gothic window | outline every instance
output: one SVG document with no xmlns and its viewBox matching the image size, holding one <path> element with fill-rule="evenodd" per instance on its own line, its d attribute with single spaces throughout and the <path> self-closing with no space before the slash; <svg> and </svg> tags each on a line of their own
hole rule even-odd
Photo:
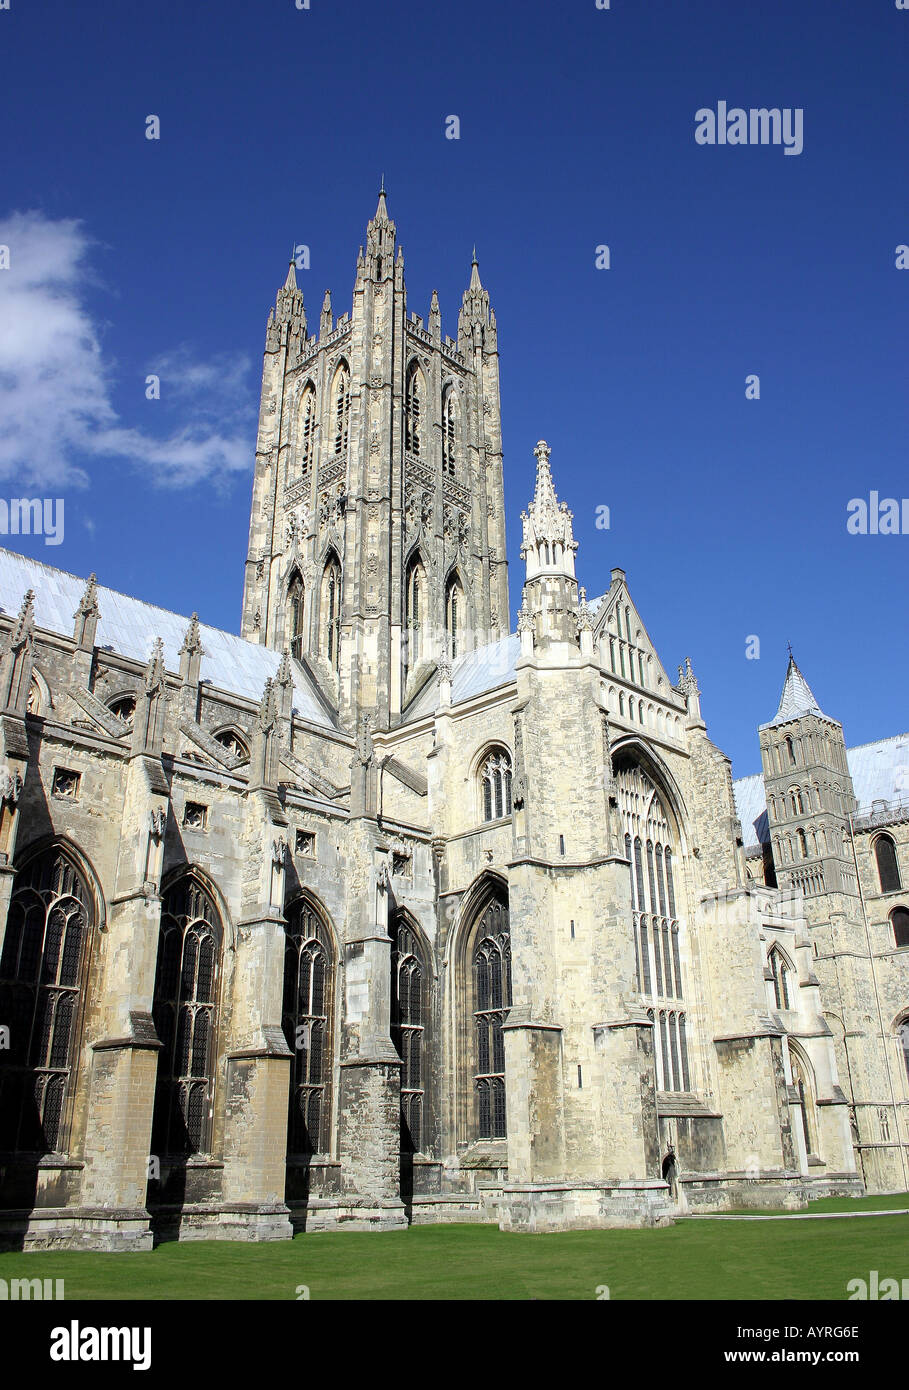
<svg viewBox="0 0 909 1390">
<path fill-rule="evenodd" d="M 768 961 L 771 969 L 775 1004 L 778 1009 L 788 1009 L 792 1007 L 790 1000 L 789 983 L 789 970 L 788 965 L 781 951 L 774 946 L 769 952 Z"/>
<path fill-rule="evenodd" d="M 135 712 L 136 706 L 136 696 L 131 694 L 118 695 L 108 706 L 111 713 L 125 724 L 131 720 Z"/>
<path fill-rule="evenodd" d="M 616 765 L 615 774 L 626 837 L 626 850 L 631 868 L 633 929 L 639 987 L 647 996 L 680 1000 L 683 995 L 680 930 L 677 912 L 671 843 L 674 836 L 663 802 L 654 784 L 642 769 L 632 761 L 623 761 Z"/>
<path fill-rule="evenodd" d="M 40 715 L 42 710 L 41 692 L 37 681 L 33 678 L 30 684 L 27 698 L 26 709 L 27 713 L 34 715 Z"/>
<path fill-rule="evenodd" d="M 15 877 L 0 965 L 0 1019 L 9 1029 L 9 1048 L 0 1052 L 0 1150 L 46 1153 L 61 1149 L 65 1135 L 65 1110 L 71 1095 L 76 1061 L 77 1037 L 86 980 L 94 913 L 89 886 L 63 851 L 52 847 L 19 870 Z"/>
<path fill-rule="evenodd" d="M 304 616 L 304 584 L 299 572 L 295 570 L 288 586 L 287 605 L 288 645 L 291 656 L 298 661 L 302 660 L 303 648 Z"/>
<path fill-rule="evenodd" d="M 289 1155 L 305 1155 L 328 1152 L 330 1145 L 330 1082 L 332 1071 L 332 1011 L 334 956 L 328 929 L 307 898 L 299 898 L 286 909 L 284 982 L 282 1020 L 285 1038 L 292 1052 L 288 1146 Z"/>
<path fill-rule="evenodd" d="M 511 815 L 512 811 L 511 788 L 512 780 L 512 767 L 510 755 L 504 748 L 495 748 L 482 760 L 480 773 L 483 813 L 483 820 L 488 822 Z"/>
<path fill-rule="evenodd" d="M 153 1150 L 160 1155 L 186 1156 L 207 1150 L 210 1145 L 216 1051 L 217 1004 L 222 941 L 220 916 L 210 892 L 190 873 L 173 882 L 163 896 L 153 1010 L 155 1026 L 163 1047 L 158 1066 L 153 1133 Z"/>
<path fill-rule="evenodd" d="M 300 474 L 304 477 L 310 473 L 313 463 L 316 420 L 316 394 L 311 382 L 305 389 L 300 400 L 299 412 L 298 460 Z"/>
<path fill-rule="evenodd" d="M 414 363 L 410 367 L 407 378 L 405 392 L 405 451 L 414 457 L 419 457 L 421 453 L 422 439 L 422 377 L 418 366 Z"/>
<path fill-rule="evenodd" d="M 236 758 L 243 760 L 248 759 L 250 755 L 249 747 L 237 731 L 232 728 L 226 728 L 213 734 L 214 739 Z"/>
<path fill-rule="evenodd" d="M 902 887 L 895 844 L 892 838 L 888 835 L 879 835 L 874 842 L 874 848 L 881 893 L 898 892 Z"/>
<path fill-rule="evenodd" d="M 813 1153 L 812 1134 L 812 1128 L 810 1118 L 810 1093 L 806 1084 L 804 1069 L 800 1060 L 792 1051 L 790 1046 L 790 1059 L 793 1087 L 797 1101 L 799 1118 L 803 1135 L 806 1154 Z"/>
<path fill-rule="evenodd" d="M 350 398 L 350 374 L 346 363 L 342 362 L 339 366 L 334 378 L 333 394 L 334 454 L 339 455 L 346 454 L 349 432 Z"/>
<path fill-rule="evenodd" d="M 909 947 L 909 910 L 904 907 L 895 907 L 891 913 L 890 917 L 894 938 L 894 943 L 897 948 Z"/>
<path fill-rule="evenodd" d="M 456 473 L 457 419 L 457 398 L 453 388 L 448 388 L 444 394 L 442 409 L 442 468 L 443 474 L 454 477 Z"/>
<path fill-rule="evenodd" d="M 503 1030 L 511 1003 L 511 959 L 508 908 L 501 900 L 495 900 L 486 908 L 475 933 L 472 955 L 474 1039 L 474 1087 L 476 1099 L 476 1137 L 482 1139 L 506 1138 L 506 1086 Z"/>
<path fill-rule="evenodd" d="M 322 653 L 335 671 L 339 669 L 341 617 L 341 566 L 336 554 L 330 553 L 323 570 L 321 596 L 322 638 Z"/>
<path fill-rule="evenodd" d="M 900 1025 L 899 1032 L 900 1043 L 907 1076 L 907 1081 L 909 1081 L 909 1022 L 905 1021 Z"/>
<path fill-rule="evenodd" d="M 425 1092 L 425 1037 L 428 1012 L 427 983 L 423 957 L 416 933 L 399 913 L 394 915 L 390 928 L 392 944 L 391 1038 L 402 1061 L 401 1082 L 401 1147 L 403 1152 L 419 1152 L 424 1148 Z"/>
<path fill-rule="evenodd" d="M 460 581 L 454 575 L 448 583 L 446 591 L 446 639 L 449 658 L 453 660 L 462 654 L 464 645 L 464 596 Z"/>
<path fill-rule="evenodd" d="M 426 579 L 424 567 L 419 557 L 415 557 L 410 563 L 407 570 L 405 589 L 405 624 L 406 634 L 405 657 L 405 673 L 408 674 L 416 668 L 422 658 L 422 635 L 425 622 L 426 592 Z"/>
</svg>

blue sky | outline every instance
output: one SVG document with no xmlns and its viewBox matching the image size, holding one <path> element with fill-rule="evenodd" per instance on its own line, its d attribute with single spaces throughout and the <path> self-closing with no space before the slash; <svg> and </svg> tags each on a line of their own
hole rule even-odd
<svg viewBox="0 0 909 1390">
<path fill-rule="evenodd" d="M 908 272 L 895 269 L 896 246 L 908 242 L 909 14 L 885 0 L 635 3 L 419 3 L 265 2 L 40 4 L 14 0 L 0 15 L 0 110 L 4 139 L 0 242 L 11 245 L 10 271 L 0 273 L 0 496 L 40 491 L 66 499 L 65 543 L 9 538 L 36 557 L 221 626 L 238 629 L 264 323 L 294 242 L 311 247 L 311 270 L 298 273 L 312 327 L 327 286 L 337 314 L 349 308 L 356 257 L 383 170 L 405 262 L 410 308 L 424 314 L 437 287 L 445 332 L 453 333 L 474 242 L 499 323 L 512 608 L 520 602 L 519 513 L 532 492 L 535 441 L 548 438 L 557 490 L 574 510 L 580 580 L 596 595 L 619 565 L 669 672 L 691 655 L 710 732 L 741 776 L 759 767 L 756 725 L 775 713 L 790 643 L 823 708 L 843 721 L 850 744 L 905 731 L 908 663 L 903 615 L 909 536 L 847 535 L 846 505 L 853 497 L 906 496 Z M 696 145 L 695 111 L 728 105 L 803 109 L 804 148 Z M 161 372 L 162 401 L 145 401 L 145 374 Z M 160 116 L 161 141 L 145 140 L 145 117 Z M 759 374 L 761 400 L 745 400 L 745 378 Z M 447 115 L 459 115 L 461 139 L 443 138 Z M 597 245 L 610 246 L 611 269 L 595 269 Z M 610 507 L 611 529 L 596 529 L 596 506 Z M 760 660 L 745 659 L 748 637 L 760 637 Z"/>
</svg>

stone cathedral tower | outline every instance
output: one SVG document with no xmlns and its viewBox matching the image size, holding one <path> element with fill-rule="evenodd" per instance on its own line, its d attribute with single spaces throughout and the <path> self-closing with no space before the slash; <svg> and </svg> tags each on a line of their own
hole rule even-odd
<svg viewBox="0 0 909 1390">
<path fill-rule="evenodd" d="M 275 649 L 285 649 L 314 676 L 325 699 L 348 729 L 368 714 L 375 729 L 392 727 L 443 656 L 450 658 L 507 633 L 509 624 L 496 321 L 474 259 L 458 322 L 458 341 L 442 335 L 439 302 L 434 291 L 427 323 L 407 309 L 403 256 L 382 190 L 357 260 L 352 312 L 335 320 L 326 290 L 317 334 L 310 334 L 292 263 L 267 325 L 241 635 Z"/>
</svg>

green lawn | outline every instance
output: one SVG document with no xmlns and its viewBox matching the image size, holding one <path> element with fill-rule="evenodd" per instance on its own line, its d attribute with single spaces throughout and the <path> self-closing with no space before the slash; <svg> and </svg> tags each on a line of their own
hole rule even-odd
<svg viewBox="0 0 909 1390">
<path fill-rule="evenodd" d="M 909 1210 L 909 1193 L 904 1192 L 872 1196 L 864 1196 L 859 1198 L 837 1197 L 820 1199 L 810 1202 L 807 1207 L 800 1209 L 803 1213 L 831 1213 L 857 1211 L 883 1211 L 897 1209 Z M 744 1214 L 754 1215 L 783 1214 L 792 1215 L 791 1210 L 780 1208 L 739 1208 L 731 1210 Z"/>
<path fill-rule="evenodd" d="M 103 1255 L 64 1253 L 0 1254 L 0 1277 L 64 1278 L 66 1299 L 292 1299 L 299 1284 L 308 1285 L 312 1299 L 368 1300 L 373 1299 L 594 1300 L 599 1285 L 609 1285 L 612 1299 L 845 1299 L 847 1281 L 878 1269 L 881 1277 L 909 1278 L 909 1219 L 881 1217 L 853 1221 L 781 1222 L 681 1222 L 667 1229 L 587 1231 L 542 1235 L 505 1234 L 493 1225 L 424 1226 L 393 1233 L 338 1232 L 302 1235 L 290 1242 L 257 1245 L 238 1242 L 168 1243 L 147 1254 Z"/>
</svg>

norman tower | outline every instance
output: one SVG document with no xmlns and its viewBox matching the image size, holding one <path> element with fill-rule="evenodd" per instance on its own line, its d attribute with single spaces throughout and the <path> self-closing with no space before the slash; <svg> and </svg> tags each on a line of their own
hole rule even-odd
<svg viewBox="0 0 909 1390">
<path fill-rule="evenodd" d="M 858 894 L 847 820 L 856 806 L 841 723 L 824 714 L 791 655 L 776 717 L 760 728 L 759 735 L 770 833 L 777 878 L 781 886 L 801 889 L 807 898 L 827 893 L 852 898 Z"/>
<path fill-rule="evenodd" d="M 314 675 L 324 696 L 348 728 L 370 713 L 375 728 L 392 726 L 445 652 L 449 658 L 508 632 L 509 621 L 496 323 L 475 257 L 459 317 L 457 342 L 442 334 L 438 297 L 433 291 L 428 321 L 408 312 L 403 257 L 383 189 L 357 260 L 352 311 L 335 320 L 326 290 L 317 333 L 310 336 L 293 262 L 268 319 L 242 621 L 243 637 L 289 653 Z"/>
</svg>

